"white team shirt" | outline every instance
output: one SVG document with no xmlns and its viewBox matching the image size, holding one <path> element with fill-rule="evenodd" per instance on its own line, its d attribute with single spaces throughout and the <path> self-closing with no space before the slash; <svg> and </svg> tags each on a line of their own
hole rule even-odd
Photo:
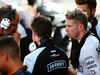
<svg viewBox="0 0 100 75">
<path fill-rule="evenodd" d="M 38 56 L 46 47 L 42 47 L 38 49 L 31 53 L 26 56 L 25 57 L 23 64 L 24 66 L 25 64 L 28 68 L 27 69 L 28 72 L 32 73 L 36 60 Z"/>
<path fill-rule="evenodd" d="M 86 40 L 83 46 L 82 46 L 79 58 L 79 65 L 80 63 L 79 69 L 79 73 L 78 71 L 77 75 L 100 75 L 100 65 L 99 58 L 100 46 L 99 42 L 97 38 L 91 35 L 89 35 L 86 39 Z"/>
</svg>

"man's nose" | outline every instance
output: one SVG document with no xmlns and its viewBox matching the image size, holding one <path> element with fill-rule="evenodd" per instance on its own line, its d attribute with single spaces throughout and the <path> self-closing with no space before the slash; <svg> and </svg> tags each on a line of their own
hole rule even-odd
<svg viewBox="0 0 100 75">
<path fill-rule="evenodd" d="M 65 31 L 68 32 L 68 27 L 67 28 L 66 26 Z"/>
</svg>

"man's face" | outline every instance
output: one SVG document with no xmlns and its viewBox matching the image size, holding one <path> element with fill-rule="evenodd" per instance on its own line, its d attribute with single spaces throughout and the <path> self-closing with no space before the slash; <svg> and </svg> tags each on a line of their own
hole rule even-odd
<svg viewBox="0 0 100 75">
<path fill-rule="evenodd" d="M 17 29 L 17 27 L 19 20 L 19 15 L 17 13 L 15 18 L 12 22 L 9 28 L 5 30 L 4 28 L 3 33 L 3 35 L 6 35 L 14 33 L 12 32 Z"/>
<path fill-rule="evenodd" d="M 79 8 L 83 10 L 85 12 L 86 12 L 88 19 L 89 23 L 91 21 L 93 14 L 92 16 L 92 11 L 89 10 L 91 9 L 89 9 L 87 4 L 81 5 L 77 5 L 79 4 L 75 5 L 78 7 L 76 8 Z"/>
<path fill-rule="evenodd" d="M 76 38 L 77 40 L 79 33 L 79 25 L 76 25 L 76 22 L 75 24 L 73 19 L 66 19 L 66 26 L 65 30 L 67 33 L 70 39 L 71 38 Z"/>
</svg>

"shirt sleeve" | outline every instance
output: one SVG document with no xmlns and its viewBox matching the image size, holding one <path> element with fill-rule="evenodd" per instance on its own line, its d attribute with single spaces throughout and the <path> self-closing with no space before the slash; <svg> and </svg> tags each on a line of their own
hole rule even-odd
<svg viewBox="0 0 100 75">
<path fill-rule="evenodd" d="M 24 59 L 23 65 L 26 65 L 27 67 L 27 71 L 31 73 L 32 73 L 34 64 L 32 62 L 32 60 L 31 60 L 26 56 Z"/>
<path fill-rule="evenodd" d="M 85 56 L 84 55 L 85 59 L 84 57 L 85 64 L 90 74 L 91 75 L 100 75 L 100 66 L 99 57 L 98 50 L 97 52 L 98 46 L 97 48 L 93 48 L 89 49 L 92 51 L 87 52 Z M 94 49 L 94 50 L 93 51 L 93 49 Z"/>
</svg>

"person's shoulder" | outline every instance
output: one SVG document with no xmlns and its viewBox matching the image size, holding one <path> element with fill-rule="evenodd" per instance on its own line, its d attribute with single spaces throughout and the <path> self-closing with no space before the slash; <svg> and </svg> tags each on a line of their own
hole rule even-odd
<svg viewBox="0 0 100 75">
<path fill-rule="evenodd" d="M 94 36 L 93 35 L 89 35 L 85 41 L 85 42 L 82 48 L 81 47 L 81 52 L 85 54 L 82 55 L 87 56 L 93 54 L 98 51 L 96 51 L 96 47 L 97 49 L 99 45 L 99 40 Z M 88 53 L 89 53 L 89 54 L 88 55 Z"/>
<path fill-rule="evenodd" d="M 61 54 L 66 55 L 67 56 L 66 52 L 64 50 L 57 46 L 55 46 L 57 51 Z"/>
<path fill-rule="evenodd" d="M 98 28 L 99 27 L 100 29 L 100 22 L 99 20 L 96 26 Z"/>
<path fill-rule="evenodd" d="M 88 36 L 87 41 L 93 44 L 99 42 L 99 41 L 95 35 L 91 33 L 89 37 Z"/>
<path fill-rule="evenodd" d="M 97 24 L 99 24 L 100 26 L 100 22 L 99 20 Z"/>
<path fill-rule="evenodd" d="M 89 35 L 86 40 L 84 44 L 84 48 L 90 50 L 88 49 L 92 49 L 96 48 L 99 44 L 99 40 L 93 35 Z"/>
<path fill-rule="evenodd" d="M 27 58 L 34 59 L 32 58 L 38 55 L 38 54 L 42 52 L 45 48 L 46 47 L 41 47 L 39 48 L 38 48 L 32 52 L 25 56 L 25 58 Z"/>
</svg>

